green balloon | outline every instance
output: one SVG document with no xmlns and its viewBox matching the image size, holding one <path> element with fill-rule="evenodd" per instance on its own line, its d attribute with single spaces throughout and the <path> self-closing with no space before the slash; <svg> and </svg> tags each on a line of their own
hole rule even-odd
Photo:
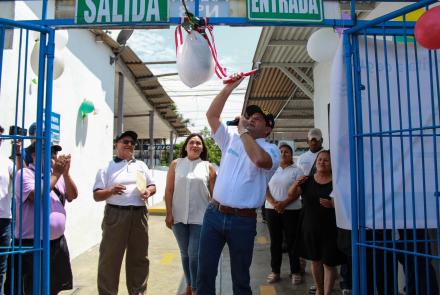
<svg viewBox="0 0 440 295">
<path fill-rule="evenodd" d="M 81 103 L 80 107 L 80 111 L 83 117 L 84 117 L 88 114 L 94 111 L 94 106 L 93 102 L 86 100 L 85 100 Z"/>
</svg>

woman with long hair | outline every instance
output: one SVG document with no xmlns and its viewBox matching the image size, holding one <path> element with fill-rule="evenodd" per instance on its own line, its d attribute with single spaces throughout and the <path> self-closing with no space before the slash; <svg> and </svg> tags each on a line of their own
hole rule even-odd
<svg viewBox="0 0 440 295">
<path fill-rule="evenodd" d="M 293 163 L 293 149 L 287 144 L 284 143 L 279 146 L 281 157 L 280 166 L 272 177 L 268 184 L 266 195 L 266 218 L 270 235 L 271 271 L 267 278 L 267 283 L 276 283 L 280 278 L 280 270 L 282 261 L 283 243 L 283 239 L 286 238 L 287 252 L 289 256 L 291 281 L 295 285 L 302 283 L 301 267 L 298 254 L 294 250 L 294 246 L 296 238 L 296 231 L 301 210 L 301 202 L 298 197 L 292 198 L 288 198 L 288 190 L 295 180 L 302 175 L 302 171 Z"/>
<path fill-rule="evenodd" d="M 332 291 L 336 275 L 336 266 L 344 262 L 344 257 L 337 247 L 337 235 L 336 218 L 333 200 L 330 196 L 332 189 L 332 174 L 330 154 L 329 150 L 323 150 L 318 154 L 313 167 L 308 177 L 301 177 L 290 187 L 288 193 L 291 198 L 301 195 L 303 200 L 302 218 L 299 229 L 300 236 L 298 247 L 301 257 L 312 261 L 311 267 L 314 280 L 317 288 L 316 295 L 330 295 Z"/>
<path fill-rule="evenodd" d="M 195 295 L 196 291 L 196 284 L 198 265 L 198 252 L 201 227 L 205 210 L 211 198 L 216 176 L 215 168 L 207 161 L 208 153 L 203 137 L 198 134 L 191 134 L 186 139 L 182 147 L 180 157 L 172 162 L 168 170 L 165 193 L 166 213 L 166 226 L 172 230 L 178 243 L 181 255 L 182 264 L 187 284 L 185 295 Z"/>
</svg>

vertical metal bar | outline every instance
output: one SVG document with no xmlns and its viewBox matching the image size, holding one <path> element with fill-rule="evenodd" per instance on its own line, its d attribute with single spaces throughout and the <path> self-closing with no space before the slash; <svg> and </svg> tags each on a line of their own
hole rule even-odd
<svg viewBox="0 0 440 295">
<path fill-rule="evenodd" d="M 44 159 L 44 180 L 43 217 L 43 262 L 42 295 L 50 295 L 50 222 L 49 218 L 50 214 L 50 177 L 45 177 L 51 175 L 51 124 L 52 102 L 53 69 L 55 49 L 54 43 L 55 35 L 55 31 L 51 30 L 49 33 L 49 39 L 47 49 L 47 73 L 45 107 L 45 134 L 44 136 L 45 140 L 44 144 L 45 148 Z"/>
<path fill-rule="evenodd" d="M 427 216 L 426 193 L 426 179 L 425 150 L 423 124 L 422 109 L 421 90 L 419 70 L 419 61 L 418 57 L 417 44 L 415 38 L 413 38 L 413 42 L 415 59 L 416 71 L 417 93 L 418 110 L 419 114 L 420 137 L 422 165 L 421 174 L 422 172 L 422 192 L 423 196 L 424 224 L 424 242 L 425 254 L 428 254 L 427 247 L 427 241 L 428 237 L 427 232 Z M 417 264 L 423 260 L 418 258 L 421 253 L 417 253 L 419 248 L 418 243 L 423 241 L 417 241 L 420 237 L 417 228 L 417 224 L 414 225 L 413 233 L 415 234 L 414 239 L 417 242 L 414 246 L 414 252 L 417 252 L 414 254 Z M 428 279 L 424 282 L 419 282 L 422 284 L 427 284 L 428 286 L 427 290 L 429 290 L 429 272 L 428 265 L 429 264 L 425 263 L 426 279 Z M 425 261 L 428 262 L 428 260 L 425 256 Z"/>
<path fill-rule="evenodd" d="M 398 103 L 398 115 L 399 127 L 400 155 L 401 159 L 405 159 L 404 148 L 404 139 L 403 126 L 402 103 L 402 96 L 400 88 L 401 87 L 400 76 L 400 71 L 399 64 L 400 66 L 399 58 L 399 54 L 396 37 L 395 35 L 393 39 L 394 45 L 395 62 L 396 72 L 397 95 Z M 404 225 L 402 226 L 406 229 L 406 220 L 407 216 L 406 211 L 406 175 L 405 171 L 406 171 L 405 161 L 401 161 L 402 184 L 402 192 L 403 214 L 403 221 Z M 407 254 L 404 255 L 405 262 L 403 266 L 404 273 L 408 273 L 407 264 Z M 405 241 L 406 234 L 406 230 L 403 230 L 404 237 L 400 236 L 401 244 L 403 239 Z M 407 242 L 403 242 L 405 251 L 407 250 L 406 243 Z"/>
<path fill-rule="evenodd" d="M 354 95 L 355 133 L 351 135 L 353 136 L 355 141 L 356 157 L 357 161 L 356 164 L 358 188 L 358 223 L 365 229 L 365 210 L 363 205 L 359 206 L 359 204 L 364 204 L 365 200 L 365 177 L 364 172 L 365 172 L 363 156 L 364 158 L 363 142 L 364 144 L 363 131 L 362 99 L 361 88 L 362 88 L 361 79 L 361 70 L 359 46 L 359 36 L 355 33 L 352 38 L 353 42 L 353 46 L 354 88 L 355 97 Z M 362 248 L 360 259 L 361 266 L 366 264 L 366 256 L 365 247 Z M 365 241 L 365 231 L 361 232 L 360 237 L 361 241 Z"/>
<path fill-rule="evenodd" d="M 44 96 L 45 71 L 46 67 L 45 59 L 46 55 L 46 34 L 40 34 L 40 41 L 39 63 L 38 76 L 38 87 L 37 110 L 37 127 L 36 134 L 37 134 L 36 147 L 35 179 L 41 179 L 42 175 L 42 156 L 41 158 L 43 135 L 43 128 L 42 124 L 43 120 Z M 39 294 L 41 289 L 41 245 L 41 228 L 40 230 L 41 210 L 42 189 L 41 181 L 36 181 L 35 184 L 34 209 L 34 233 L 34 250 L 33 259 L 33 294 Z M 21 286 L 19 285 L 19 291 Z"/>
<path fill-rule="evenodd" d="M 388 57 L 388 51 L 385 28 L 383 26 L 383 46 L 385 67 L 386 97 L 388 116 L 388 127 L 389 153 L 390 180 L 390 185 L 392 213 L 392 233 L 395 233 L 396 228 L 395 221 L 395 194 L 394 171 L 393 167 L 394 159 L 393 151 L 392 116 L 391 100 L 390 87 L 389 66 Z M 398 290 L 397 267 L 396 246 L 396 242 L 394 236 L 392 239 L 392 248 L 393 268 L 392 272 L 393 276 L 393 290 Z M 398 75 L 398 73 L 395 74 Z"/>
<path fill-rule="evenodd" d="M 434 147 L 435 169 L 435 193 L 436 215 L 437 227 L 436 234 L 437 238 L 436 242 L 437 248 L 437 255 L 438 259 L 437 264 L 437 273 L 440 273 L 440 259 L 439 255 L 440 241 L 440 213 L 439 215 L 440 209 L 440 195 L 438 179 L 439 179 L 438 172 L 438 166 L 437 139 L 439 135 L 437 133 L 437 128 L 433 130 Z M 440 102 L 440 77 L 439 73 L 438 64 L 439 60 L 437 56 L 437 51 L 433 51 L 434 59 L 436 79 L 437 107 L 439 110 Z M 439 118 L 440 120 L 440 114 L 438 114 Z"/>
<path fill-rule="evenodd" d="M 47 18 L 47 6 L 48 0 L 43 0 L 42 5 L 42 20 L 46 20 Z"/>
<path fill-rule="evenodd" d="M 413 229 L 415 224 L 415 190 L 414 177 L 413 144 L 412 146 L 413 140 L 412 120 L 411 101 L 411 96 L 412 98 L 411 91 L 411 78 L 409 74 L 410 71 L 409 66 L 409 62 L 408 45 L 409 41 L 407 33 L 405 34 L 404 37 L 405 59 L 406 63 L 406 69 L 405 67 L 406 75 L 407 97 L 408 126 L 409 138 L 409 144 L 410 154 L 409 152 L 410 160 L 410 171 L 411 179 L 410 178 L 411 191 L 410 192 L 412 205 Z M 414 259 L 414 272 L 416 273 L 417 262 L 414 255 L 411 259 Z M 417 275 L 415 281 L 416 289 L 417 294 L 419 290 Z M 409 243 L 408 242 L 407 236 L 405 235 L 405 244 Z M 406 23 L 406 17 L 403 16 L 404 25 Z M 406 29 L 406 25 L 403 28 Z M 406 228 L 405 228 L 405 234 L 406 232 Z"/>
<path fill-rule="evenodd" d="M 1 94 L 2 77 L 2 73 L 3 57 L 5 33 L 5 27 L 4 25 L 0 25 L 0 92 Z"/>
<path fill-rule="evenodd" d="M 124 75 L 120 72 L 118 72 L 118 116 L 117 135 L 118 135 L 122 133 L 124 129 L 124 116 L 123 112 L 124 92 Z"/>
<path fill-rule="evenodd" d="M 365 56 L 366 58 L 366 78 L 367 86 L 366 84 L 367 100 L 368 122 L 368 130 L 370 134 L 373 129 L 372 125 L 371 110 L 371 93 L 370 64 L 369 57 L 368 40 L 366 32 L 364 30 L 363 35 Z M 367 241 L 367 230 L 366 214 L 365 209 L 367 206 L 367 201 L 365 195 L 365 187 L 364 189 L 364 195 L 361 194 L 362 200 L 360 212 L 362 225 L 361 230 L 361 238 L 366 245 Z M 371 156 L 373 153 L 373 138 L 370 136 L 368 139 L 369 144 L 370 158 L 370 182 L 374 181 L 374 169 L 372 169 L 373 165 L 373 159 Z M 375 257 L 375 248 L 368 250 L 367 245 L 364 248 L 362 259 L 363 257 L 363 266 L 366 267 L 368 263 L 372 264 L 373 269 L 375 269 L 375 260 L 367 262 L 366 251 L 371 251 Z M 368 278 L 374 280 L 375 277 L 370 278 L 366 277 L 367 278 L 363 278 L 362 285 L 362 289 L 364 290 L 364 294 L 367 294 L 368 290 L 367 286 L 371 286 L 371 283 L 368 282 Z M 371 182 L 371 195 L 374 196 L 375 194 L 375 186 Z M 374 209 L 373 210 L 373 224 L 375 224 L 375 213 Z M 371 199 L 372 207 L 375 208 L 374 198 Z M 373 233 L 373 241 L 374 239 L 374 231 Z"/>
<path fill-rule="evenodd" d="M 348 115 L 349 137 L 350 160 L 351 180 L 350 178 L 351 188 L 351 195 L 353 196 L 351 204 L 352 216 L 352 290 L 355 295 L 359 294 L 359 279 L 360 274 L 359 269 L 358 242 L 358 229 L 357 216 L 358 212 L 357 207 L 357 191 L 356 164 L 354 134 L 354 117 L 353 112 L 354 108 L 353 95 L 353 85 L 352 53 L 352 47 L 350 43 L 350 35 L 345 33 L 344 32 L 343 38 L 344 50 L 344 54 L 346 70 L 347 95 L 348 103 L 348 107 L 347 111 Z"/>
<path fill-rule="evenodd" d="M 150 110 L 152 111 L 149 111 L 149 134 L 150 140 L 149 149 L 150 155 L 149 153 L 150 159 L 150 167 L 148 168 L 152 169 L 154 166 L 155 147 L 154 144 L 154 110 Z"/>
</svg>

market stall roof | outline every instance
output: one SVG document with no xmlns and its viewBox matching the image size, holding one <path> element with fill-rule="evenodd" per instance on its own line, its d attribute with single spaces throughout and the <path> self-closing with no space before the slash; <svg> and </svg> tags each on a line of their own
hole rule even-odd
<svg viewBox="0 0 440 295">
<path fill-rule="evenodd" d="M 116 58 L 116 63 L 115 92 L 116 96 L 115 101 L 115 119 L 117 118 L 118 110 L 118 81 L 119 77 L 118 72 L 122 72 L 124 79 L 124 96 L 123 100 L 124 120 L 124 130 L 134 130 L 139 134 L 139 138 L 149 138 L 149 111 L 154 110 L 154 138 L 168 138 L 172 130 L 179 137 L 190 133 L 186 126 L 186 121 L 181 115 L 176 112 L 174 102 L 168 95 L 158 80 L 159 76 L 155 76 L 145 64 L 129 46 L 122 46 L 103 31 L 98 29 L 92 29 L 91 32 L 95 34 L 96 40 L 106 43 L 112 50 Z"/>
<path fill-rule="evenodd" d="M 249 105 L 256 104 L 270 112 L 276 117 L 276 121 L 272 136 L 276 140 L 294 140 L 298 143 L 304 145 L 307 135 L 307 131 L 314 126 L 313 89 L 313 68 L 314 62 L 307 53 L 306 46 L 308 38 L 318 28 L 304 27 L 263 27 L 253 60 L 254 68 L 259 64 L 261 74 L 255 79 L 251 79 L 246 92 L 243 110 Z"/>
</svg>

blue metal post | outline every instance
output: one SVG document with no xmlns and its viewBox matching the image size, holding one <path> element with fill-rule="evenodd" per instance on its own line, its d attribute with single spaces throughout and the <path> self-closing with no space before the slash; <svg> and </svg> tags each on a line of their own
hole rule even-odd
<svg viewBox="0 0 440 295">
<path fill-rule="evenodd" d="M 344 32 L 343 38 L 344 46 L 344 54 L 346 66 L 347 86 L 347 91 L 348 107 L 347 111 L 349 115 L 348 121 L 349 131 L 350 164 L 351 176 L 351 189 L 352 229 L 352 289 L 354 295 L 359 295 L 359 271 L 358 273 L 359 265 L 358 247 L 357 242 L 358 242 L 357 203 L 357 188 L 356 169 L 355 146 L 353 134 L 354 134 L 354 119 L 353 112 L 354 108 L 353 97 L 353 92 L 352 59 L 352 48 L 350 42 L 350 35 Z"/>
<path fill-rule="evenodd" d="M 42 127 L 43 120 L 44 96 L 44 91 L 45 71 L 46 67 L 45 63 L 46 51 L 46 34 L 41 34 L 40 39 L 40 44 L 38 78 L 38 88 L 37 111 L 37 129 L 36 154 L 35 179 L 41 179 L 42 175 L 42 156 L 43 126 Z M 41 287 L 41 231 L 40 226 L 34 226 L 34 242 L 33 277 L 33 288 L 34 294 L 40 293 Z M 34 225 L 41 224 L 41 207 L 42 193 L 41 181 L 36 181 L 35 184 L 34 209 Z M 50 168 L 50 159 L 47 162 L 45 159 L 45 170 Z M 45 157 L 48 152 L 50 156 L 50 148 L 45 150 Z M 44 179 L 48 179 L 47 175 L 50 175 L 50 170 Z M 44 185 L 47 191 L 48 186 Z"/>
<path fill-rule="evenodd" d="M 49 39 L 47 49 L 47 72 L 45 108 L 45 160 L 45 167 L 44 165 L 45 175 L 49 176 L 51 172 L 50 168 L 51 158 L 51 124 L 52 102 L 53 65 L 54 61 L 55 46 L 54 45 L 55 31 L 53 30 L 49 32 Z M 43 283 L 42 294 L 46 295 L 50 295 L 50 223 L 49 219 L 50 211 L 50 177 L 44 177 L 44 189 L 43 210 L 43 276 L 42 281 Z"/>
<path fill-rule="evenodd" d="M 2 73 L 3 55 L 4 47 L 5 31 L 5 27 L 2 25 L 0 25 L 0 92 L 1 94 L 2 77 Z"/>
</svg>

